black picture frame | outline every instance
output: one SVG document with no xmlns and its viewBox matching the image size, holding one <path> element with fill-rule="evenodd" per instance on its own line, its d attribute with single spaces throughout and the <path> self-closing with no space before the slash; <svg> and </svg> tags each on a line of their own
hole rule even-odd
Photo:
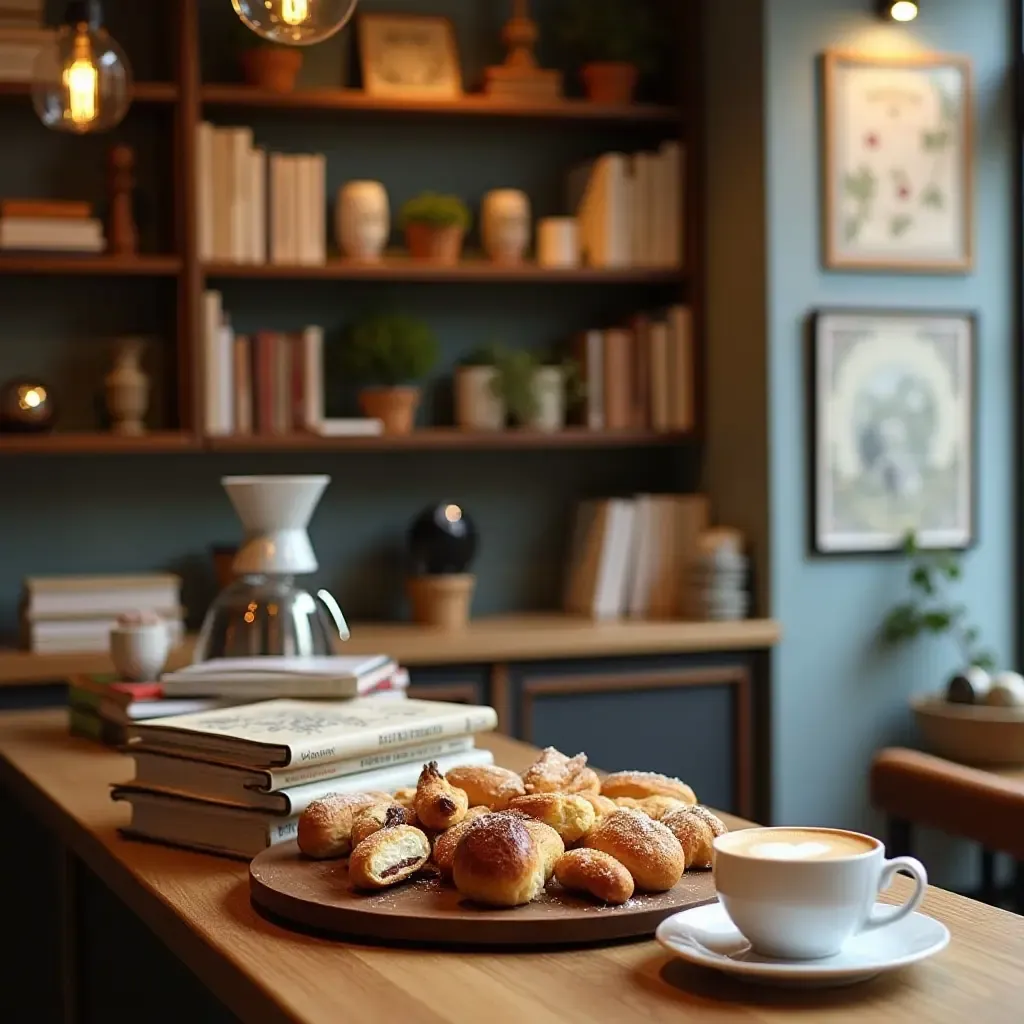
<svg viewBox="0 0 1024 1024">
<path fill-rule="evenodd" d="M 968 550 L 978 542 L 978 448 L 977 373 L 979 317 L 975 310 L 831 307 L 812 310 L 807 319 L 807 381 L 808 549 L 813 555 L 821 557 L 842 557 L 901 553 L 906 530 L 915 528 L 909 522 L 902 530 L 885 533 L 866 534 L 859 540 L 832 531 L 828 517 L 821 513 L 827 502 L 825 468 L 822 464 L 824 447 L 828 442 L 824 426 L 825 404 L 831 396 L 822 393 L 822 375 L 825 368 L 825 347 L 835 340 L 829 337 L 829 327 L 836 320 L 917 320 L 954 325 L 960 333 L 957 341 L 966 347 L 957 362 L 967 371 L 968 379 L 959 389 L 968 406 L 960 420 L 969 435 L 963 447 L 970 457 L 965 472 L 966 501 L 962 504 L 967 520 L 954 531 L 916 530 L 919 548 L 926 550 Z"/>
</svg>

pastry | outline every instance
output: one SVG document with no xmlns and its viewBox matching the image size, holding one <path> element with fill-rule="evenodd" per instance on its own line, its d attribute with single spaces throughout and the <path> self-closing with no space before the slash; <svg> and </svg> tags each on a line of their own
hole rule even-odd
<svg viewBox="0 0 1024 1024">
<path fill-rule="evenodd" d="M 394 801 L 410 810 L 414 810 L 415 797 L 417 791 L 415 787 L 410 787 L 397 790 L 392 797 Z"/>
<path fill-rule="evenodd" d="M 567 852 L 556 862 L 554 875 L 557 881 L 567 890 L 585 893 L 605 903 L 618 905 L 626 902 L 632 897 L 634 890 L 634 881 L 628 870 L 612 856 L 595 849 L 578 849 Z"/>
<path fill-rule="evenodd" d="M 481 805 L 479 806 L 471 806 L 467 811 L 462 821 L 469 821 L 486 815 L 492 813 L 491 808 Z"/>
<path fill-rule="evenodd" d="M 493 810 L 498 811 L 506 809 L 510 800 L 525 793 L 524 785 L 520 776 L 513 771 L 493 765 L 487 766 L 464 766 L 454 768 L 447 773 L 446 778 L 450 784 L 465 791 L 469 799 L 471 805 L 484 805 Z"/>
<path fill-rule="evenodd" d="M 538 846 L 543 864 L 544 878 L 546 883 L 552 877 L 556 863 L 565 852 L 565 845 L 558 833 L 550 826 L 539 820 L 524 816 L 522 823 Z"/>
<path fill-rule="evenodd" d="M 351 832 L 354 817 L 368 805 L 392 799 L 385 794 L 372 792 L 351 794 L 332 794 L 310 803 L 299 819 L 297 834 L 299 848 L 304 855 L 317 859 L 329 859 L 347 856 L 352 849 Z"/>
<path fill-rule="evenodd" d="M 617 809 L 617 805 L 615 801 L 598 793 L 586 792 L 588 793 L 579 794 L 593 806 L 598 819 Z"/>
<path fill-rule="evenodd" d="M 587 756 L 582 753 L 570 758 L 553 747 L 548 747 L 542 753 L 538 760 L 522 774 L 526 794 L 560 792 L 565 793 L 600 792 L 600 780 L 594 771 L 587 767 Z"/>
<path fill-rule="evenodd" d="M 466 832 L 480 818 L 465 819 L 443 833 L 436 836 L 433 843 L 432 862 L 444 880 L 450 882 L 452 878 L 454 857 L 457 846 Z"/>
<path fill-rule="evenodd" d="M 415 813 L 423 827 L 436 831 L 443 831 L 462 820 L 470 806 L 466 792 L 451 785 L 439 772 L 437 762 L 433 761 L 424 766 L 419 778 L 414 806 Z"/>
<path fill-rule="evenodd" d="M 725 834 L 728 830 L 724 823 L 706 807 L 696 805 L 681 808 L 672 812 L 660 820 L 673 833 L 684 851 L 687 869 L 709 870 L 713 865 L 713 842 L 716 837 Z"/>
<path fill-rule="evenodd" d="M 351 843 L 353 848 L 384 826 L 390 811 L 396 810 L 401 813 L 396 823 L 413 825 L 417 824 L 414 813 L 395 801 L 389 801 L 376 803 L 358 811 L 354 816 L 351 831 Z"/>
<path fill-rule="evenodd" d="M 640 800 L 648 797 L 661 795 L 675 798 L 686 804 L 691 805 L 697 802 L 695 794 L 689 786 L 678 779 L 651 772 L 625 771 L 606 776 L 601 785 L 601 794 L 614 798 L 628 797 Z"/>
<path fill-rule="evenodd" d="M 631 797 L 616 797 L 613 801 L 617 808 L 624 808 L 640 809 L 641 804 L 641 800 Z"/>
<path fill-rule="evenodd" d="M 632 876 L 637 889 L 649 892 L 667 891 L 677 884 L 685 868 L 685 859 L 682 848 L 672 832 L 664 825 L 635 809 L 621 808 L 601 820 L 585 837 L 582 846 L 608 853 L 625 866 Z"/>
<path fill-rule="evenodd" d="M 538 793 L 515 798 L 510 805 L 510 809 L 521 811 L 530 816 L 547 824 L 555 830 L 565 844 L 575 843 L 585 835 L 596 823 L 596 813 L 592 804 L 578 794 L 548 793 Z"/>
<path fill-rule="evenodd" d="M 389 823 L 356 846 L 349 861 L 349 880 L 355 888 L 372 889 L 382 889 L 399 883 L 411 877 L 427 863 L 431 852 L 429 839 L 421 830 L 413 826 L 397 823 L 401 812 L 393 811 L 389 816 Z"/>
<path fill-rule="evenodd" d="M 663 820 L 664 816 L 676 810 L 684 809 L 690 805 L 674 797 L 663 795 L 656 795 L 637 801 L 637 808 L 655 820 Z"/>
<path fill-rule="evenodd" d="M 539 847 L 522 821 L 509 814 L 494 814 L 478 820 L 464 833 L 456 847 L 453 863 L 454 883 L 461 894 L 477 902 L 492 906 L 511 907 L 529 903 L 543 891 L 545 880 L 544 864 Z"/>
</svg>

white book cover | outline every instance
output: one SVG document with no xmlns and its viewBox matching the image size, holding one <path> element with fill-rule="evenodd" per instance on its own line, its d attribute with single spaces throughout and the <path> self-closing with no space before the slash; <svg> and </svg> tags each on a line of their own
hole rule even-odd
<svg viewBox="0 0 1024 1024">
<path fill-rule="evenodd" d="M 255 148 L 249 154 L 250 191 L 249 216 L 250 214 L 249 241 L 250 245 L 249 262 L 264 265 L 267 261 L 267 157 L 265 149 Z"/>
<path fill-rule="evenodd" d="M 204 262 L 210 262 L 216 258 L 214 220 L 215 201 L 214 190 L 214 144 L 215 130 L 212 123 L 203 121 L 197 126 L 196 145 L 196 219 L 197 242 L 199 259 Z"/>
<path fill-rule="evenodd" d="M 653 532 L 656 527 L 652 495 L 637 495 L 634 500 L 634 528 L 632 549 L 630 553 L 630 570 L 631 576 L 629 586 L 628 615 L 633 618 L 646 618 L 650 602 L 650 592 L 653 573 L 651 562 L 652 556 L 656 551 Z"/>
<path fill-rule="evenodd" d="M 214 373 L 211 384 L 215 397 L 215 430 L 218 435 L 230 435 L 234 428 L 235 417 L 234 360 L 235 333 L 228 317 L 224 315 L 217 337 L 214 354 Z"/>
<path fill-rule="evenodd" d="M 634 549 L 636 510 L 635 502 L 631 499 L 613 499 L 611 506 L 608 524 L 608 542 L 596 597 L 596 618 L 603 620 L 617 619 L 625 615 L 628 607 L 628 590 L 630 579 L 630 561 Z"/>
<path fill-rule="evenodd" d="M 323 266 L 327 257 L 327 235 L 326 212 L 327 201 L 326 190 L 326 157 L 323 153 L 311 157 L 313 180 L 311 193 L 313 242 L 311 253 L 313 262 Z"/>
<path fill-rule="evenodd" d="M 230 133 L 231 203 L 230 229 L 231 262 L 248 263 L 252 247 L 250 235 L 252 223 L 252 186 L 251 155 L 253 148 L 253 130 L 247 127 L 224 129 Z"/>
<path fill-rule="evenodd" d="M 231 129 L 215 127 L 213 137 L 213 242 L 214 260 L 220 262 L 230 262 L 232 258 L 232 138 Z"/>
<path fill-rule="evenodd" d="M 135 730 L 147 745 L 182 751 L 189 750 L 257 768 L 285 767 L 335 761 L 419 742 L 492 730 L 497 726 L 497 715 L 493 708 L 421 700 L 379 701 L 371 696 L 345 701 L 322 702 L 280 699 L 146 723 Z"/>
<path fill-rule="evenodd" d="M 325 419 L 315 428 L 315 432 L 324 437 L 359 437 L 378 436 L 383 434 L 383 421 L 376 418 L 333 418 Z"/>
<path fill-rule="evenodd" d="M 315 432 L 319 431 L 324 421 L 324 399 L 323 354 L 324 330 L 318 326 L 308 326 L 302 331 L 301 350 L 303 365 L 302 425 L 307 429 Z"/>
</svg>

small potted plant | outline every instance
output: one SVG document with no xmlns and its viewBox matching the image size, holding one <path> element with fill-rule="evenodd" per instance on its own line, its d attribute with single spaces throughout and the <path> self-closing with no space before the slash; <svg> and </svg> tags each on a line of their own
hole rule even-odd
<svg viewBox="0 0 1024 1024">
<path fill-rule="evenodd" d="M 535 368 L 532 381 L 532 385 L 536 400 L 536 411 L 529 423 L 530 427 L 540 431 L 555 432 L 565 428 L 568 408 L 580 400 L 582 387 L 578 363 L 557 353 L 553 353 L 542 357 Z"/>
<path fill-rule="evenodd" d="M 421 389 L 416 383 L 428 374 L 438 360 L 438 344 L 436 336 L 426 324 L 413 318 L 397 314 L 374 316 L 358 323 L 352 331 L 345 352 L 347 369 L 358 380 L 365 382 L 359 393 L 360 408 L 367 417 L 381 419 L 386 434 L 407 434 L 412 432 L 421 397 Z"/>
<path fill-rule="evenodd" d="M 621 105 L 633 102 L 641 74 L 651 69 L 657 39 L 650 10 L 642 0 L 568 0 L 562 30 L 564 42 L 581 64 L 581 76 L 589 99 L 598 104 Z"/>
<path fill-rule="evenodd" d="M 404 232 L 407 247 L 412 258 L 431 261 L 445 265 L 454 265 L 459 261 L 465 236 L 473 221 L 467 205 L 456 196 L 426 192 L 406 202 L 400 211 L 400 224 Z"/>
<path fill-rule="evenodd" d="M 456 422 L 459 427 L 469 430 L 503 430 L 506 424 L 507 410 L 504 401 L 495 388 L 499 350 L 493 344 L 477 349 L 464 359 L 456 369 L 454 386 Z"/>
<path fill-rule="evenodd" d="M 528 350 L 499 351 L 495 362 L 496 372 L 492 388 L 495 394 L 505 403 L 510 421 L 519 427 L 553 433 L 565 427 L 567 408 L 580 392 L 579 374 L 574 362 L 555 355 L 543 356 Z"/>
<path fill-rule="evenodd" d="M 294 91 L 299 73 L 303 65 L 304 55 L 301 48 L 273 43 L 257 35 L 235 17 L 233 24 L 244 80 L 247 84 L 256 88 L 279 93 L 285 93 Z"/>
</svg>

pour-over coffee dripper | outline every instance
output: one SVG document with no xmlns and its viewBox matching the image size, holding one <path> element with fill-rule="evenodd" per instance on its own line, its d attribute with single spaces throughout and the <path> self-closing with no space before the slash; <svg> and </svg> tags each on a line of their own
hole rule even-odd
<svg viewBox="0 0 1024 1024">
<path fill-rule="evenodd" d="M 339 606 L 325 589 L 314 594 L 297 584 L 294 577 L 315 572 L 319 566 L 306 528 L 331 477 L 325 476 L 261 476 L 221 478 L 246 534 L 232 565 L 238 578 L 222 591 L 208 610 L 195 648 L 194 662 L 226 657 L 246 657 L 266 655 L 307 656 L 334 654 L 337 639 L 348 639 L 349 632 Z"/>
</svg>

